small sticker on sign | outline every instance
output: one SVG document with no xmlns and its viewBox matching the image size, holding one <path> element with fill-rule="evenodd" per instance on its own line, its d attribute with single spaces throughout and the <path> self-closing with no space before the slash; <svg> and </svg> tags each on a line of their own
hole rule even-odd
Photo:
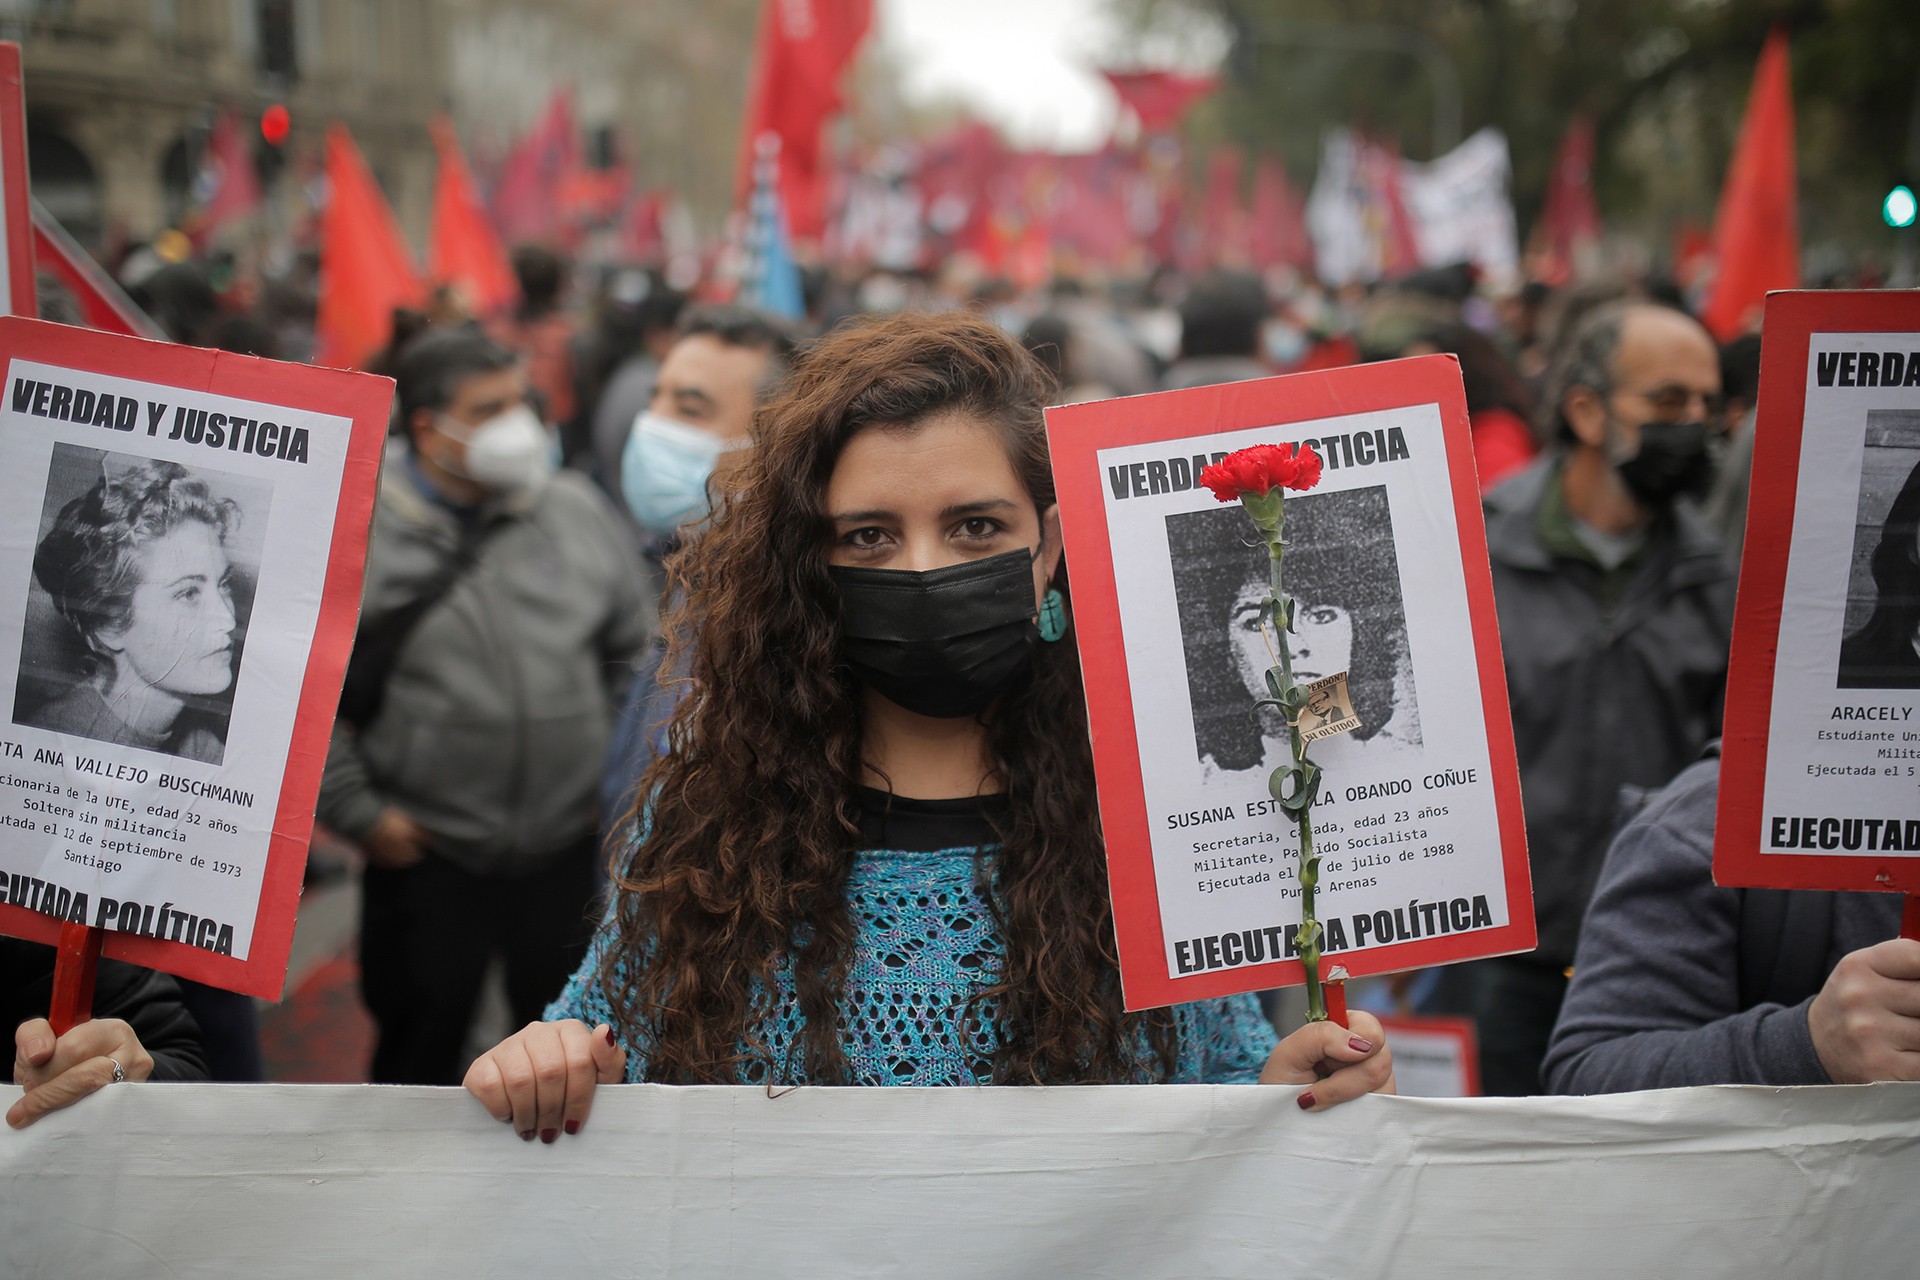
<svg viewBox="0 0 1920 1280">
<path fill-rule="evenodd" d="M 1298 722 L 1303 741 L 1309 743 L 1319 739 L 1353 731 L 1362 725 L 1354 711 L 1348 689 L 1346 671 L 1313 682 L 1306 687 L 1306 698 L 1299 713 Z"/>
</svg>

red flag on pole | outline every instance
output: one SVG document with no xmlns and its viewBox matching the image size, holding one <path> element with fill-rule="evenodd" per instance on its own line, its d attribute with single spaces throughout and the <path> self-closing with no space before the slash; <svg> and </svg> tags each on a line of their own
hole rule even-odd
<svg viewBox="0 0 1920 1280">
<path fill-rule="evenodd" d="M 1578 115 L 1570 123 L 1557 152 L 1540 220 L 1535 229 L 1531 257 L 1536 264 L 1534 273 L 1546 283 L 1560 285 L 1579 275 L 1580 260 L 1592 253 L 1600 238 L 1602 228 L 1593 189 L 1594 127 L 1590 117 Z"/>
<path fill-rule="evenodd" d="M 325 161 L 328 197 L 321 219 L 317 363 L 345 368 L 357 367 L 389 340 L 393 308 L 418 305 L 425 295 L 413 262 L 386 201 L 346 128 L 337 124 L 328 129 Z"/>
<path fill-rule="evenodd" d="M 737 196 L 743 202 L 750 188 L 756 140 L 765 132 L 779 136 L 780 193 L 792 235 L 799 241 L 818 242 L 824 231 L 828 174 L 822 162 L 821 128 L 842 103 L 839 81 L 871 23 L 873 0 L 768 0 L 763 9 L 755 67 L 750 87 L 737 181 Z"/>
<path fill-rule="evenodd" d="M 1768 290 L 1798 288 L 1799 282 L 1795 132 L 1790 86 L 1789 49 L 1784 29 L 1775 28 L 1761 51 L 1747 110 L 1715 216 L 1714 238 L 1718 270 L 1701 318 L 1718 339 L 1727 341 L 1752 327 Z"/>
<path fill-rule="evenodd" d="M 1306 227 L 1302 202 L 1292 187 L 1278 158 L 1269 156 L 1262 159 L 1257 166 L 1253 199 L 1253 254 L 1256 265 L 1263 270 L 1282 265 L 1304 271 L 1312 268 L 1312 248 Z"/>
<path fill-rule="evenodd" d="M 1220 80 L 1214 76 L 1192 76 L 1169 71 L 1143 71 L 1127 72 L 1104 70 L 1100 73 L 1107 79 L 1123 102 L 1138 117 L 1142 133 L 1148 134 L 1169 131 L 1177 127 L 1191 107 L 1215 90 Z"/>
<path fill-rule="evenodd" d="M 195 182 L 198 206 L 190 219 L 190 235 L 196 246 L 203 246 L 227 224 L 252 215 L 262 200 L 250 140 L 237 112 L 230 109 L 221 112 L 214 122 Z"/>
<path fill-rule="evenodd" d="M 113 280 L 36 200 L 31 207 L 33 241 L 36 266 L 57 278 L 76 302 L 85 325 L 91 328 L 127 336 L 167 341 L 166 333 L 131 301 Z"/>
<path fill-rule="evenodd" d="M 458 285 L 478 315 L 487 315 L 510 306 L 518 295 L 518 282 L 504 248 L 476 198 L 467 165 L 450 121 L 443 116 L 434 122 L 431 130 L 439 157 L 429 250 L 429 277 L 437 283 Z"/>
<path fill-rule="evenodd" d="M 564 88 L 556 90 L 538 124 L 516 145 L 504 163 L 491 203 L 494 220 L 502 237 L 509 242 L 554 239 L 559 231 L 557 194 L 582 165 L 570 91 Z"/>
</svg>

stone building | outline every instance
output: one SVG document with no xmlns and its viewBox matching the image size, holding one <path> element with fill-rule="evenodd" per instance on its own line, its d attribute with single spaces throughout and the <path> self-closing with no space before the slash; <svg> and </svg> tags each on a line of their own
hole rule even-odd
<svg viewBox="0 0 1920 1280">
<path fill-rule="evenodd" d="M 425 242 L 435 163 L 427 124 L 448 110 L 473 153 L 497 155 L 535 121 L 556 87 L 571 87 L 587 156 L 631 162 L 645 183 L 677 189 L 709 227 L 726 211 L 758 0 L 210 0 L 0 0 L 0 36 L 22 44 L 34 193 L 84 242 L 96 250 L 150 237 L 176 222 L 187 206 L 200 154 L 218 111 L 238 111 L 251 139 L 263 109 L 283 103 L 292 123 L 264 216 L 270 237 L 301 218 L 326 128 L 336 120 L 349 127 L 417 248 Z"/>
</svg>

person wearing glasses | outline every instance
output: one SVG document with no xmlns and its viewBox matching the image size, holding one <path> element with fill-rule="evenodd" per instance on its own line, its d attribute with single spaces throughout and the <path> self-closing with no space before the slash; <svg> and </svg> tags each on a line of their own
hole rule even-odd
<svg viewBox="0 0 1920 1280">
<path fill-rule="evenodd" d="M 1722 386 L 1716 348 L 1706 329 L 1684 313 L 1637 299 L 1603 305 L 1583 316 L 1563 344 L 1543 401 L 1549 446 L 1538 460 L 1484 497 L 1486 528 L 1520 770 L 1539 936 L 1535 953 L 1479 962 L 1460 977 L 1467 1009 L 1478 1021 L 1485 1091 L 1510 1095 L 1540 1092 L 1540 1067 L 1567 985 L 1583 918 L 1612 835 L 1646 795 L 1675 777 L 1719 731 L 1731 630 L 1733 576 L 1716 539 L 1692 505 L 1711 483 Z"/>
</svg>

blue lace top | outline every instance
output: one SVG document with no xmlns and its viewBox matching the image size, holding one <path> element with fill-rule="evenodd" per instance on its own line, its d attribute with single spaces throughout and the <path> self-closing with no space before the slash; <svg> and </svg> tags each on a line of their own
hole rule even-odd
<svg viewBox="0 0 1920 1280">
<path fill-rule="evenodd" d="M 847 892 L 856 929 L 855 954 L 846 985 L 843 1044 L 852 1083 L 863 1085 L 953 1085 L 986 1083 L 975 1071 L 989 1072 L 996 1041 L 989 1005 L 969 1021 L 966 1002 L 995 975 L 1002 949 L 992 915 L 977 882 L 975 860 L 991 846 L 921 852 L 874 848 L 857 853 Z M 1251 994 L 1177 1005 L 1178 1055 L 1172 1083 L 1253 1083 L 1278 1039 Z M 742 1073 L 747 1083 L 807 1084 L 798 1044 L 803 1023 L 789 968 L 781 968 L 771 1011 L 756 1029 L 773 1060 L 795 1065 L 772 1080 L 763 1064 L 750 1064 Z M 614 1021 L 597 977 L 606 946 L 617 945 L 617 936 L 604 921 L 584 961 L 544 1016 L 548 1020 L 577 1018 L 591 1025 Z M 647 1065 L 645 1045 L 627 1042 L 627 1082 L 643 1081 Z M 1142 1036 L 1141 1061 L 1152 1063 Z"/>
</svg>

